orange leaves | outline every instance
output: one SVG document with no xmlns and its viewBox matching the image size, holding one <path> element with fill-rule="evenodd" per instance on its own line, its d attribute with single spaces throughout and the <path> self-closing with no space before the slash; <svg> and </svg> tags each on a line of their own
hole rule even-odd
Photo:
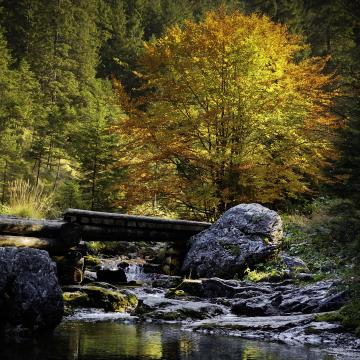
<svg viewBox="0 0 360 360">
<path fill-rule="evenodd" d="M 328 111 L 336 92 L 327 89 L 333 80 L 333 74 L 325 75 L 323 71 L 327 58 L 314 58 L 296 61 L 297 54 L 307 48 L 300 37 L 290 34 L 285 26 L 274 23 L 264 16 L 253 15 L 247 16 L 238 12 L 229 14 L 222 8 L 217 12 L 209 12 L 202 23 L 187 21 L 182 28 L 176 26 L 169 29 L 162 38 L 147 44 L 142 62 L 149 95 L 130 105 L 125 101 L 129 117 L 124 123 L 126 127 L 125 132 L 130 134 L 140 146 L 136 156 L 143 159 L 142 165 L 151 176 L 147 178 L 138 177 L 154 184 L 168 204 L 182 201 L 192 208 L 201 209 L 210 216 L 239 201 L 252 201 L 269 202 L 296 195 L 308 189 L 308 180 L 322 176 L 320 166 L 331 151 L 331 130 L 337 119 Z M 164 173 L 156 176 L 151 165 L 157 163 Z"/>
</svg>

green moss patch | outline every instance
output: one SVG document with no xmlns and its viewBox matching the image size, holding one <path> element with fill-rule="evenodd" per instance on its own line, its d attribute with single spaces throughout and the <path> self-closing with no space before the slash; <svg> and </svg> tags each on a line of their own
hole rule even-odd
<svg viewBox="0 0 360 360">
<path fill-rule="evenodd" d="M 101 263 L 100 259 L 97 258 L 97 257 L 90 255 L 86 255 L 85 257 L 84 255 L 85 265 L 85 266 L 91 268 L 95 266 L 100 265 Z"/>
<path fill-rule="evenodd" d="M 64 300 L 67 305 L 73 307 L 88 307 L 101 308 L 106 311 L 113 312 L 124 312 L 133 311 L 137 307 L 138 303 L 137 297 L 133 294 L 126 294 L 116 291 L 94 286 L 83 286 L 80 291 L 70 292 L 64 292 L 63 295 Z"/>
</svg>

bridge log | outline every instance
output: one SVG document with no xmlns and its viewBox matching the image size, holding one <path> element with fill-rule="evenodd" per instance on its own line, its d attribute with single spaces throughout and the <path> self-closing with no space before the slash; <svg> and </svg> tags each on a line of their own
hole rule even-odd
<svg viewBox="0 0 360 360">
<path fill-rule="evenodd" d="M 63 221 L 53 220 L 39 220 L 6 216 L 0 216 L 0 233 L 4 234 L 23 235 L 29 235 L 51 237 L 56 237 L 65 223 Z"/>
<path fill-rule="evenodd" d="M 180 242 L 184 243 L 192 236 L 206 229 L 211 225 L 211 223 L 182 220 L 165 219 L 153 217 L 138 216 L 123 214 L 109 213 L 90 211 L 75 209 L 67 209 L 64 214 L 64 221 L 81 226 L 82 232 L 82 240 L 87 241 L 135 241 Z"/>
<path fill-rule="evenodd" d="M 71 248 L 79 244 L 81 237 L 81 228 L 76 224 L 70 224 L 62 221 L 52 220 L 40 220 L 28 219 L 4 216 L 0 216 L 0 246 L 32 247 L 49 251 L 52 254 L 64 254 Z"/>
<path fill-rule="evenodd" d="M 7 247 L 5 246 L 14 247 L 28 247 L 55 252 L 61 251 L 64 252 L 64 247 L 58 246 L 62 244 L 54 238 L 46 238 L 30 237 L 22 236 L 4 235 L 0 235 L 0 247 Z"/>
</svg>

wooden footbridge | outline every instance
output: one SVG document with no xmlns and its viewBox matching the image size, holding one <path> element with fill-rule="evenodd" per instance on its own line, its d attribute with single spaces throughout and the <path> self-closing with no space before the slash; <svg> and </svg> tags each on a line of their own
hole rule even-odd
<svg viewBox="0 0 360 360">
<path fill-rule="evenodd" d="M 83 276 L 84 262 L 83 257 L 85 248 L 80 244 L 85 241 L 121 241 L 170 242 L 170 253 L 173 258 L 176 252 L 178 257 L 182 257 L 188 238 L 208 228 L 211 223 L 182 220 L 176 220 L 114 213 L 98 212 L 75 209 L 69 209 L 64 212 L 62 220 L 42 220 L 26 219 L 8 216 L 0 216 L 0 247 L 8 246 L 25 247 L 30 247 L 47 250 L 57 265 L 60 282 L 64 284 L 81 283 Z M 173 266 L 171 258 L 169 264 Z"/>
<path fill-rule="evenodd" d="M 62 220 L 43 220 L 23 219 L 6 216 L 0 216 L 0 246 L 34 247 L 47 250 L 54 254 L 64 253 L 68 249 L 74 247 L 82 241 L 148 241 L 184 243 L 192 236 L 208 228 L 211 223 L 182 220 L 165 219 L 154 217 L 138 216 L 123 214 L 89 211 L 77 209 L 69 209 L 64 212 Z"/>
</svg>

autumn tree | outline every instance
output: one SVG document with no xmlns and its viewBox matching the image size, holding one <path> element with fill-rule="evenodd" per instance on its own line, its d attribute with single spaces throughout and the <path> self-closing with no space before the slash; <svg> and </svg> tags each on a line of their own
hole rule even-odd
<svg viewBox="0 0 360 360">
<path fill-rule="evenodd" d="M 307 48 L 299 36 L 290 34 L 285 26 L 274 23 L 264 16 L 254 15 L 247 16 L 237 12 L 228 15 L 223 7 L 217 12 L 209 12 L 202 23 L 187 21 L 183 27 L 173 26 L 158 40 L 147 43 L 142 62 L 148 89 L 153 89 L 153 93 L 129 112 L 128 120 L 123 128 L 140 136 L 134 139 L 147 161 L 129 165 L 133 170 L 137 167 L 141 176 L 131 179 L 128 191 L 137 186 L 145 200 L 148 192 L 155 191 L 144 179 L 158 179 L 156 186 L 165 203 L 180 208 L 192 209 L 208 218 L 216 217 L 228 207 L 240 202 L 256 201 L 268 204 L 309 191 L 309 183 L 321 177 L 321 169 L 331 152 L 330 134 L 336 120 L 328 111 L 334 93 L 326 90 L 332 82 L 332 76 L 321 73 L 327 61 L 322 58 L 309 58 L 303 61 L 298 60 Z"/>
</svg>

